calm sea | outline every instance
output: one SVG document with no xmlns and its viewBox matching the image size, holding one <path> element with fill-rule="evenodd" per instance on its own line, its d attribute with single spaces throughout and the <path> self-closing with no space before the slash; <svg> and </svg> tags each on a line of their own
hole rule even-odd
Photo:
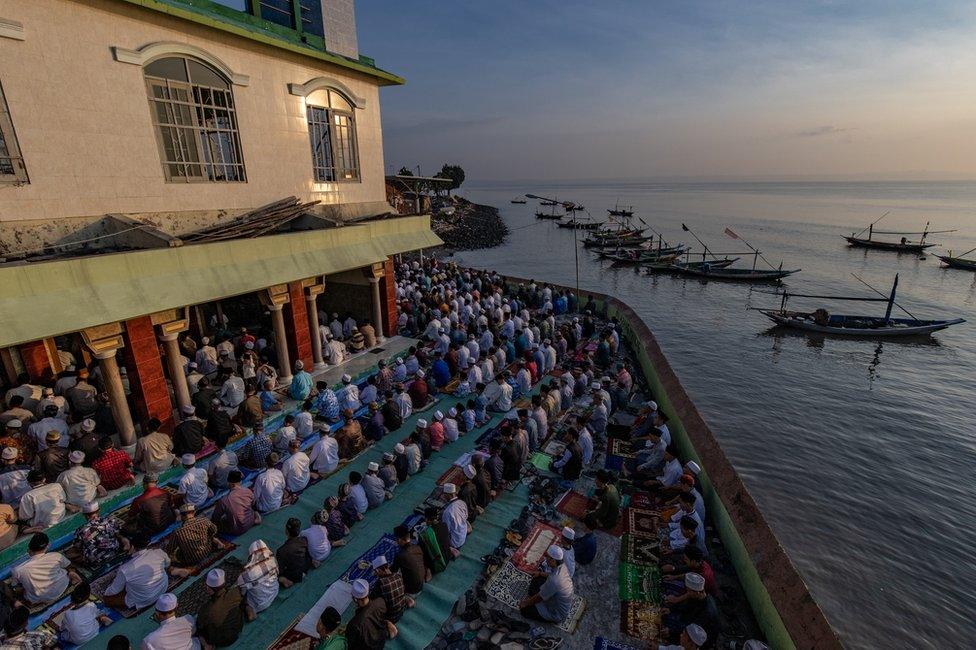
<svg viewBox="0 0 976 650">
<path fill-rule="evenodd" d="M 920 318 L 962 317 L 970 321 L 918 342 L 836 340 L 773 333 L 763 315 L 745 308 L 779 304 L 766 288 L 663 276 L 648 277 L 628 268 L 614 270 L 584 249 L 579 250 L 580 287 L 609 293 L 629 303 L 650 325 L 680 378 L 723 445 L 845 645 L 856 648 L 959 648 L 976 646 L 976 406 L 976 273 L 941 269 L 936 258 L 851 249 L 842 238 L 890 210 L 877 229 L 915 232 L 931 221 L 932 229 L 959 229 L 930 239 L 958 253 L 976 246 L 976 183 L 602 183 L 496 184 L 465 188 L 461 194 L 475 201 L 495 205 L 514 232 L 501 248 L 458 254 L 460 263 L 571 285 L 575 282 L 573 233 L 533 218 L 538 204 L 511 205 L 511 197 L 529 192 L 582 203 L 597 218 L 615 204 L 628 205 L 669 240 L 698 245 L 680 229 L 684 222 L 715 251 L 744 251 L 742 244 L 722 234 L 727 226 L 761 250 L 772 263 L 803 270 L 787 281 L 796 292 L 871 295 L 851 274 L 856 274 L 882 291 L 888 291 L 895 274 L 900 274 L 898 302 Z M 836 303 L 794 300 L 794 308 L 827 306 L 833 313 L 884 313 L 880 303 Z"/>
</svg>

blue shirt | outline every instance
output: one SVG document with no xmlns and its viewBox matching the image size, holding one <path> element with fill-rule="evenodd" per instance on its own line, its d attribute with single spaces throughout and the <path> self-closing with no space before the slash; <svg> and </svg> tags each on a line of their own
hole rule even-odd
<svg viewBox="0 0 976 650">
<path fill-rule="evenodd" d="M 318 415 L 330 421 L 338 419 L 339 415 L 339 407 L 338 400 L 335 393 L 331 388 L 327 388 L 319 393 L 315 403 Z"/>
<path fill-rule="evenodd" d="M 303 370 L 294 374 L 288 393 L 291 398 L 302 401 L 306 399 L 311 392 L 313 385 L 312 376 Z"/>
<path fill-rule="evenodd" d="M 446 361 L 442 359 L 438 359 L 432 364 L 431 373 L 436 386 L 441 387 L 445 387 L 450 380 L 451 375 L 449 366 Z"/>
<path fill-rule="evenodd" d="M 595 534 L 591 531 L 574 540 L 573 545 L 575 560 L 578 565 L 586 565 L 591 563 L 595 558 L 597 550 L 597 542 Z"/>
</svg>

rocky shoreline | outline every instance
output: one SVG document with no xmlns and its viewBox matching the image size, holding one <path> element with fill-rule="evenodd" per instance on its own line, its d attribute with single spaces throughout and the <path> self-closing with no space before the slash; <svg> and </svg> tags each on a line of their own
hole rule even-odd
<svg viewBox="0 0 976 650">
<path fill-rule="evenodd" d="M 474 203 L 456 195 L 436 200 L 432 206 L 431 226 L 433 231 L 444 241 L 445 248 L 455 251 L 475 250 L 495 247 L 504 243 L 509 233 L 509 229 L 501 218 L 498 208 Z"/>
</svg>

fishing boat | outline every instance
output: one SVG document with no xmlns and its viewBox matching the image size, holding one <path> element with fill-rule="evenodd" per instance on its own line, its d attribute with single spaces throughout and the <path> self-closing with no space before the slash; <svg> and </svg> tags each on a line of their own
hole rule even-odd
<svg viewBox="0 0 976 650">
<path fill-rule="evenodd" d="M 603 224 L 603 222 L 587 221 L 577 220 L 575 218 L 569 221 L 556 223 L 557 227 L 570 229 L 571 228 L 578 230 L 591 231 L 597 231 Z"/>
<path fill-rule="evenodd" d="M 955 232 L 954 230 L 930 231 L 928 221 L 921 232 L 874 231 L 874 225 L 890 213 L 886 212 L 866 228 L 849 236 L 843 236 L 850 246 L 856 247 L 890 251 L 902 253 L 910 253 L 921 254 L 927 249 L 938 245 L 931 243 L 926 243 L 925 240 L 928 235 L 935 234 Z M 884 240 L 878 240 L 873 238 L 875 234 L 901 236 L 900 240 L 896 241 Z M 912 241 L 907 238 L 911 235 L 922 235 L 918 241 Z M 862 236 L 867 230 L 867 237 Z"/>
<path fill-rule="evenodd" d="M 691 268 L 700 268 L 705 264 L 709 264 L 711 268 L 716 268 L 721 269 L 729 266 L 740 258 L 737 257 L 712 260 L 704 262 L 699 261 L 687 262 L 654 262 L 641 265 L 646 269 L 648 274 L 662 273 L 667 272 L 675 272 L 676 269 Z"/>
<path fill-rule="evenodd" d="M 568 212 L 581 211 L 585 209 L 583 205 L 575 203 L 571 201 L 567 201 L 562 203 L 563 208 Z"/>
<path fill-rule="evenodd" d="M 515 204 L 526 204 L 527 202 L 526 198 L 520 197 L 516 197 L 512 199 L 511 199 L 510 203 Z"/>
<path fill-rule="evenodd" d="M 976 248 L 967 251 L 958 256 L 952 256 L 952 250 L 945 256 L 939 255 L 935 256 L 944 264 L 943 268 L 954 268 L 963 270 L 976 271 L 976 260 L 966 259 L 963 257 L 967 254 L 976 251 Z"/>
<path fill-rule="evenodd" d="M 600 248 L 604 249 L 611 248 L 639 248 L 652 238 L 649 236 L 633 236 L 624 238 L 593 238 L 589 237 L 583 240 L 584 247 L 591 248 Z"/>
<path fill-rule="evenodd" d="M 611 266 L 615 267 L 626 266 L 641 266 L 645 264 L 672 263 L 679 257 L 679 253 L 674 253 L 661 255 L 633 257 L 625 254 L 610 255 L 607 259 L 611 259 Z"/>
<path fill-rule="evenodd" d="M 536 211 L 534 216 L 538 219 L 555 220 L 557 221 L 562 219 L 564 215 L 554 213 L 556 212 L 549 213 L 545 213 L 540 211 Z"/>
<path fill-rule="evenodd" d="M 945 320 L 923 320 L 916 317 L 895 302 L 898 279 L 896 274 L 889 296 L 877 298 L 871 297 L 831 296 L 783 293 L 780 309 L 752 308 L 766 316 L 778 326 L 817 333 L 856 337 L 894 337 L 926 335 L 966 321 L 960 318 Z M 796 297 L 873 302 L 885 302 L 887 306 L 884 317 L 858 315 L 832 314 L 823 308 L 810 312 L 787 310 L 786 305 L 790 297 Z M 908 314 L 911 318 L 892 318 L 891 314 L 893 306 L 897 306 Z M 875 292 L 881 294 L 877 290 L 871 287 Z"/>
<path fill-rule="evenodd" d="M 776 282 L 800 271 L 800 269 L 789 270 L 781 269 L 773 269 L 769 270 L 763 269 L 719 268 L 713 268 L 707 263 L 700 266 L 682 266 L 674 265 L 674 270 L 680 274 L 697 277 L 704 279 L 721 280 L 743 282 Z"/>
<path fill-rule="evenodd" d="M 634 213 L 633 206 L 622 207 L 615 203 L 615 207 L 612 209 L 607 209 L 607 212 L 612 216 L 628 217 L 632 217 Z"/>
<path fill-rule="evenodd" d="M 559 201 L 553 200 L 542 200 L 541 202 L 540 200 L 540 205 L 545 206 L 553 206 L 560 205 Z"/>
</svg>

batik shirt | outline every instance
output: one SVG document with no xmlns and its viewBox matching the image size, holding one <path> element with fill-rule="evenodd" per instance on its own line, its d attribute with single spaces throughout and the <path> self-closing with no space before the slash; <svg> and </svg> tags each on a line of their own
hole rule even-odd
<svg viewBox="0 0 976 650">
<path fill-rule="evenodd" d="M 332 389 L 328 388 L 320 392 L 315 402 L 318 416 L 330 421 L 335 420 L 339 418 L 339 404 L 335 393 Z"/>
<path fill-rule="evenodd" d="M 119 520 L 111 518 L 97 518 L 85 524 L 77 531 L 76 536 L 81 545 L 85 564 L 90 567 L 98 566 L 116 556 L 120 551 L 120 543 L 118 537 L 120 530 Z"/>
</svg>

